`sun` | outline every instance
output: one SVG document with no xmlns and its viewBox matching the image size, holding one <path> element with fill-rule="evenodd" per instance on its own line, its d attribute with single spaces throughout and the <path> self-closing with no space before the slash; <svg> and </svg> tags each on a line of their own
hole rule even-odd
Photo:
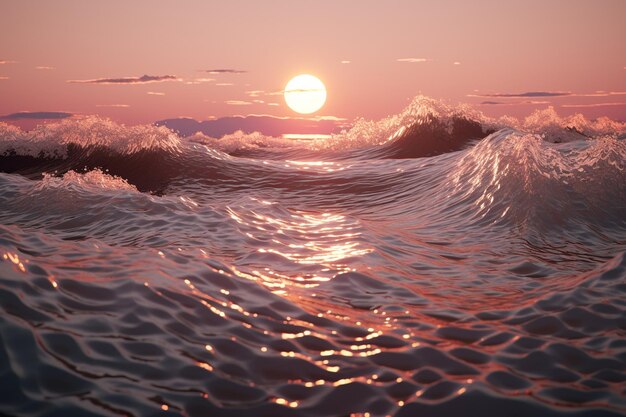
<svg viewBox="0 0 626 417">
<path fill-rule="evenodd" d="M 287 84 L 284 91 L 284 97 L 287 104 L 293 111 L 303 114 L 309 114 L 318 111 L 325 103 L 327 95 L 325 86 L 317 77 L 307 74 L 301 74 L 291 79 Z"/>
</svg>

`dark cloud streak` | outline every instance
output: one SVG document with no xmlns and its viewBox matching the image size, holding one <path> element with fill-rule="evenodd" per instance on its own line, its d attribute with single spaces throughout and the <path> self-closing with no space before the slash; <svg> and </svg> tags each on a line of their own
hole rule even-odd
<svg viewBox="0 0 626 417">
<path fill-rule="evenodd" d="M 549 97 L 557 97 L 570 96 L 574 95 L 570 92 L 562 92 L 540 91 L 532 91 L 534 92 L 512 93 L 504 93 L 482 94 L 473 94 L 468 96 L 472 97 L 495 98 L 526 98 Z"/>
<path fill-rule="evenodd" d="M 244 70 L 230 69 L 209 69 L 203 71 L 214 75 L 221 74 L 241 74 L 249 72 Z"/>
<path fill-rule="evenodd" d="M 539 105 L 550 104 L 550 102 L 548 101 L 524 100 L 526 101 L 511 101 L 507 102 L 495 101 L 484 101 L 479 104 L 481 105 L 501 105 L 505 106 L 526 105 Z"/>
<path fill-rule="evenodd" d="M 69 80 L 68 83 L 76 83 L 99 84 L 114 84 L 118 85 L 131 84 L 143 84 L 160 82 L 169 81 L 179 81 L 179 78 L 173 75 L 166 75 L 158 76 L 148 75 L 144 75 L 140 77 L 131 77 L 109 78 L 105 78 L 85 80 Z"/>
<path fill-rule="evenodd" d="M 7 114 L 9 115 L 0 116 L 0 120 L 28 120 L 51 119 L 63 119 L 68 118 L 73 116 L 73 114 L 65 112 L 16 112 L 18 113 Z"/>
</svg>

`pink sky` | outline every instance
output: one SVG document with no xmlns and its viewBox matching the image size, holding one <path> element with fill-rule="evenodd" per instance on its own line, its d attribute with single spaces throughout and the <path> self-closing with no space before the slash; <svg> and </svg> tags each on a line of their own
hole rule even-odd
<svg viewBox="0 0 626 417">
<path fill-rule="evenodd" d="M 125 123 L 141 123 L 181 116 L 203 119 L 238 114 L 296 115 L 285 104 L 280 92 L 291 77 L 301 73 L 315 74 L 327 85 L 328 102 L 316 115 L 376 119 L 398 112 L 418 93 L 449 101 L 473 103 L 488 115 L 527 115 L 534 109 L 553 105 L 560 115 L 580 112 L 591 118 L 606 115 L 616 119 L 626 119 L 626 2 L 622 0 L 478 1 L 286 1 L 68 1 L 43 2 L 26 0 L 0 2 L 0 115 L 23 111 L 61 111 L 83 114 L 100 114 Z M 212 69 L 232 69 L 236 72 L 206 73 Z"/>
</svg>

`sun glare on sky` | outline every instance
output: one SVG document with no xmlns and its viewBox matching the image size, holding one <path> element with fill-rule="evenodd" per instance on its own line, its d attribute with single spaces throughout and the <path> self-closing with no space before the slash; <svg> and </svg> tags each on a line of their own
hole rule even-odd
<svg viewBox="0 0 626 417">
<path fill-rule="evenodd" d="M 284 92 L 285 101 L 289 107 L 297 113 L 308 114 L 318 111 L 325 103 L 327 95 L 325 86 L 317 77 L 307 74 L 301 74 L 291 79 L 286 86 Z"/>
</svg>

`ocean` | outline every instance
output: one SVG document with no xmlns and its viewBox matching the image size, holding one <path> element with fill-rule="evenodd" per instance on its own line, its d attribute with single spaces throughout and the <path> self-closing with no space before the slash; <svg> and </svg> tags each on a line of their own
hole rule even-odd
<svg viewBox="0 0 626 417">
<path fill-rule="evenodd" d="M 163 126 L 126 126 L 94 116 L 69 119 L 24 131 L 0 122 L 0 415 L 5 416 L 518 416 L 626 416 L 626 125 L 607 119 L 587 120 L 580 116 L 562 118 L 549 108 L 520 121 L 509 116 L 494 120 L 467 106 L 454 106 L 419 96 L 402 112 L 376 122 L 357 120 L 351 129 L 329 137 L 275 138 L 240 132 L 217 139 L 198 134 L 182 138 Z"/>
</svg>

